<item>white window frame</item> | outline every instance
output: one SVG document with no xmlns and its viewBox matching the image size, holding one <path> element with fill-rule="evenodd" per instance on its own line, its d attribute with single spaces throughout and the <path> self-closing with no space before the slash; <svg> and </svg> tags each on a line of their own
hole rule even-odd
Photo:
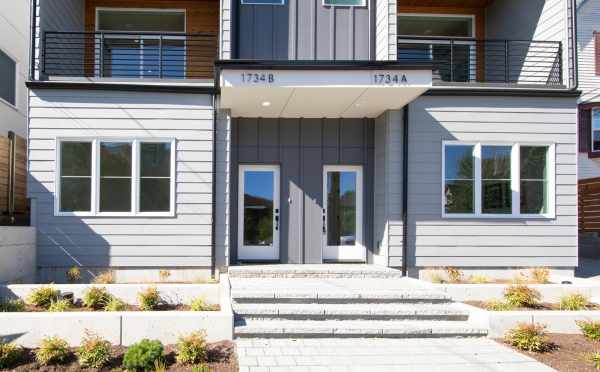
<svg viewBox="0 0 600 372">
<path fill-rule="evenodd" d="M 594 108 L 590 110 L 590 116 L 591 114 L 590 121 L 590 132 L 591 130 L 590 136 L 591 134 L 590 141 L 590 148 L 591 152 L 595 153 L 599 153 L 600 149 L 596 150 L 594 148 L 594 132 L 600 132 L 600 129 L 594 129 L 594 114 L 596 111 L 600 117 L 600 109 L 596 108 Z"/>
<path fill-rule="evenodd" d="M 240 0 L 240 4 L 243 5 L 285 5 L 285 0 L 272 0 L 269 2 L 258 2 L 251 0 Z"/>
<path fill-rule="evenodd" d="M 366 0 L 359 0 L 362 2 L 359 4 L 328 4 L 327 5 L 326 0 L 322 0 L 322 5 L 328 7 L 366 7 L 367 5 Z M 334 0 L 328 0 L 331 1 L 336 1 Z"/>
<path fill-rule="evenodd" d="M 0 96 L 0 101 L 9 107 L 13 109 L 18 110 L 19 98 L 19 84 L 18 84 L 20 64 L 16 56 L 4 49 L 0 49 L 7 57 L 13 61 L 15 65 L 14 84 L 14 91 L 15 93 L 14 104 L 8 101 L 1 97 Z"/>
<path fill-rule="evenodd" d="M 176 195 L 176 140 L 171 138 L 113 138 L 107 137 L 97 138 L 63 137 L 55 139 L 55 181 L 54 204 L 54 216 L 79 216 L 83 217 L 87 216 L 108 217 L 175 217 Z M 100 212 L 99 206 L 100 200 L 100 142 L 127 143 L 132 143 L 132 196 L 131 194 L 132 205 L 131 212 Z M 60 210 L 61 170 L 61 142 L 87 142 L 92 144 L 91 197 L 91 211 L 85 211 L 65 212 Z M 141 212 L 139 204 L 141 167 L 140 166 L 140 143 L 170 143 L 171 147 L 170 160 L 170 210 L 165 212 Z"/>
<path fill-rule="evenodd" d="M 555 143 L 525 142 L 512 143 L 500 142 L 480 142 L 458 141 L 442 141 L 441 198 L 441 214 L 443 218 L 482 219 L 490 218 L 495 219 L 554 219 L 556 215 L 556 160 Z M 481 150 L 482 146 L 511 146 L 511 178 L 512 200 L 512 213 L 508 214 L 496 214 L 482 213 L 482 187 Z M 445 206 L 445 185 L 446 181 L 445 168 L 445 151 L 447 146 L 473 146 L 474 186 L 474 213 L 446 213 Z M 547 212 L 543 214 L 520 214 L 520 147 L 525 146 L 548 147 L 546 160 L 548 172 L 548 189 Z"/>
</svg>

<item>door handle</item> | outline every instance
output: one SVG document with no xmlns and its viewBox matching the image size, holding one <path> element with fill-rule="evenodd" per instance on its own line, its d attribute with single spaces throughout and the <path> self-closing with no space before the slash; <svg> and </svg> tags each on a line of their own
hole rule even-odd
<svg viewBox="0 0 600 372">
<path fill-rule="evenodd" d="M 279 227 L 279 209 L 275 209 L 275 230 L 278 231 Z"/>
<path fill-rule="evenodd" d="M 323 233 L 324 235 L 327 231 L 326 226 L 326 209 L 323 209 L 322 220 L 322 227 Z"/>
</svg>

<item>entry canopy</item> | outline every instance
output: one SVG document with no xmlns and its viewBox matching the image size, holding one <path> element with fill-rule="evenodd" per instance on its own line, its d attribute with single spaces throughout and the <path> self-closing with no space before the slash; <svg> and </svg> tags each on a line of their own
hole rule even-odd
<svg viewBox="0 0 600 372">
<path fill-rule="evenodd" d="M 353 118 L 376 117 L 387 110 L 401 108 L 432 87 L 432 73 L 430 64 L 404 64 L 394 61 L 365 61 L 331 62 L 305 61 L 263 62 L 230 60 L 217 62 L 219 84 L 221 97 L 220 106 L 230 109 L 233 117 L 294 118 Z"/>
</svg>

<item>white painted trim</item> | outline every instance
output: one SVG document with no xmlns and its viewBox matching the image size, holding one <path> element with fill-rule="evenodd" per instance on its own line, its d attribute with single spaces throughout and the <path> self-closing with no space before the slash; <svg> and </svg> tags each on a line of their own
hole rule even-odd
<svg viewBox="0 0 600 372">
<path fill-rule="evenodd" d="M 442 141 L 441 200 L 441 218 L 455 219 L 556 219 L 556 144 L 545 142 L 520 142 L 514 143 L 492 142 L 466 142 L 450 140 L 452 141 Z M 481 146 L 511 146 L 511 179 L 512 201 L 512 214 L 483 214 L 481 202 L 482 197 L 481 150 Z M 474 164 L 474 213 L 459 213 L 461 214 L 446 213 L 445 208 L 445 185 L 446 181 L 445 168 L 445 150 L 446 146 L 459 146 L 461 145 L 470 145 L 474 146 L 473 152 Z M 548 147 L 546 165 L 548 171 L 547 178 L 548 188 L 547 213 L 541 214 L 520 214 L 520 146 L 531 146 Z"/>
<path fill-rule="evenodd" d="M 278 6 L 285 5 L 285 0 L 271 0 L 271 2 L 263 3 L 250 0 L 241 0 L 240 3 L 242 5 L 276 5 Z"/>
<path fill-rule="evenodd" d="M 366 0 L 360 0 L 361 2 L 361 4 L 337 4 L 331 3 L 327 4 L 326 1 L 336 1 L 334 0 L 322 0 L 322 5 L 326 7 L 366 7 L 368 6 L 366 2 Z"/>
<path fill-rule="evenodd" d="M 594 129 L 594 113 L 597 112 L 600 118 L 600 109 L 596 108 L 592 108 L 590 111 L 590 127 L 591 133 L 590 142 L 590 150 L 595 153 L 600 152 L 600 149 L 596 150 L 594 148 L 594 133 L 595 131 L 600 132 L 600 128 L 598 129 Z"/>
<path fill-rule="evenodd" d="M 0 102 L 5 104 L 9 107 L 18 111 L 19 97 L 19 82 L 18 84 L 19 77 L 20 63 L 17 57 L 11 53 L 4 49 L 0 48 L 0 52 L 1 51 L 15 64 L 14 85 L 14 100 L 15 100 L 14 104 L 1 97 L 0 98 Z"/>
</svg>

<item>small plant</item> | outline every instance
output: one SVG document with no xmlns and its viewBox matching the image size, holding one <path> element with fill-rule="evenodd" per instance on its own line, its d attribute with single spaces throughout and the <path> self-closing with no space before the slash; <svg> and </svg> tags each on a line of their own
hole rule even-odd
<svg viewBox="0 0 600 372">
<path fill-rule="evenodd" d="M 5 300 L 2 302 L 0 302 L 0 312 L 21 312 L 25 311 L 26 306 L 25 302 L 21 299 L 13 299 L 9 300 Z"/>
<path fill-rule="evenodd" d="M 588 305 L 589 301 L 587 297 L 579 293 L 574 293 L 569 295 L 563 296 L 560 300 L 560 310 L 576 311 L 585 309 Z"/>
<path fill-rule="evenodd" d="M 54 302 L 58 301 L 60 297 L 60 291 L 51 287 L 41 287 L 41 288 L 34 290 L 29 296 L 27 300 L 29 304 L 45 308 L 47 308 Z"/>
<path fill-rule="evenodd" d="M 114 274 L 112 271 L 106 271 L 101 273 L 94 277 L 93 283 L 96 284 L 111 284 L 115 283 L 115 279 Z"/>
<path fill-rule="evenodd" d="M 123 367 L 132 371 L 139 371 L 152 370 L 155 366 L 156 361 L 162 361 L 164 357 L 164 351 L 162 343 L 157 340 L 144 339 L 139 342 L 130 346 L 124 354 L 123 363 Z"/>
<path fill-rule="evenodd" d="M 162 299 L 156 287 L 150 287 L 138 293 L 139 308 L 144 311 L 150 311 L 155 309 L 162 301 Z"/>
<path fill-rule="evenodd" d="M 512 283 L 515 284 L 525 284 L 529 282 L 528 278 L 524 273 L 520 272 L 516 274 L 515 275 L 512 280 Z"/>
<path fill-rule="evenodd" d="M 167 371 L 167 367 L 164 361 L 160 360 L 156 360 L 154 363 L 154 365 L 153 372 L 165 372 Z"/>
<path fill-rule="evenodd" d="M 113 312 L 116 311 L 124 311 L 127 309 L 127 305 L 121 300 L 115 296 L 111 296 L 109 300 L 106 304 L 104 308 L 105 311 Z"/>
<path fill-rule="evenodd" d="M 541 298 L 540 294 L 537 290 L 530 288 L 525 285 L 519 284 L 517 285 L 512 285 L 506 288 L 504 292 L 504 297 L 507 302 L 511 305 L 515 307 L 535 307 L 538 303 Z"/>
<path fill-rule="evenodd" d="M 207 305 L 203 298 L 200 297 L 193 300 L 192 301 L 190 305 L 191 311 L 210 311 L 211 309 L 209 305 Z"/>
<path fill-rule="evenodd" d="M 80 346 L 76 352 L 80 365 L 85 368 L 92 368 L 99 369 L 108 363 L 111 358 L 111 345 L 109 341 L 103 339 L 99 336 L 91 333 L 86 333 L 86 334 L 82 341 Z"/>
<path fill-rule="evenodd" d="M 190 364 L 194 364 L 204 362 L 207 356 L 207 344 L 204 333 L 200 332 L 195 332 L 187 336 L 180 337 L 176 346 L 177 361 L 181 363 Z"/>
<path fill-rule="evenodd" d="M 596 341 L 600 341 L 600 321 L 586 320 L 588 321 L 577 321 L 576 323 L 581 330 L 584 336 L 589 339 Z"/>
<path fill-rule="evenodd" d="M 546 268 L 538 267 L 540 268 L 534 268 L 530 269 L 529 274 L 532 283 L 541 284 L 545 284 L 550 283 L 550 271 Z"/>
<path fill-rule="evenodd" d="M 519 349 L 520 350 L 534 352 L 544 352 L 549 350 L 553 347 L 548 340 L 545 331 L 545 326 L 540 324 L 519 323 L 518 326 L 508 331 L 505 336 L 505 341 L 509 344 Z"/>
<path fill-rule="evenodd" d="M 446 274 L 448 278 L 451 283 L 460 283 L 463 279 L 463 272 L 459 268 L 451 267 L 447 267 L 445 270 Z"/>
<path fill-rule="evenodd" d="M 205 364 L 203 363 L 201 363 L 191 368 L 191 372 L 211 372 L 210 368 Z"/>
<path fill-rule="evenodd" d="M 171 274 L 172 273 L 168 270 L 161 270 L 160 269 L 159 274 L 160 281 L 166 281 L 170 278 Z"/>
<path fill-rule="evenodd" d="M 71 308 L 72 304 L 69 300 L 65 299 L 61 299 L 56 301 L 51 302 L 51 303 L 47 310 L 49 312 L 63 312 L 67 311 Z"/>
<path fill-rule="evenodd" d="M 98 309 L 105 307 L 112 297 L 110 293 L 103 287 L 91 287 L 86 290 L 83 296 L 82 301 L 83 305 L 89 308 Z"/>
<path fill-rule="evenodd" d="M 469 278 L 469 282 L 475 284 L 484 284 L 489 282 L 490 281 L 488 277 L 486 275 L 480 274 L 472 274 Z"/>
<path fill-rule="evenodd" d="M 52 364 L 56 364 L 61 363 L 65 361 L 70 357 L 71 353 L 68 343 L 64 340 L 57 337 L 52 337 L 50 338 L 46 338 L 41 341 L 40 348 L 35 351 L 35 356 L 37 361 L 44 366 Z"/>
<path fill-rule="evenodd" d="M 442 284 L 446 282 L 447 282 L 441 271 L 441 270 L 433 268 L 426 270 L 427 276 L 429 278 L 430 282 L 437 284 Z"/>
<path fill-rule="evenodd" d="M 490 311 L 509 311 L 513 310 L 514 306 L 513 306 L 507 302 L 501 301 L 492 301 L 485 304 L 485 308 Z"/>
<path fill-rule="evenodd" d="M 12 367 L 22 359 L 24 355 L 24 350 L 19 346 L 13 343 L 0 343 L 0 369 L 7 369 Z"/>
<path fill-rule="evenodd" d="M 81 279 L 81 271 L 79 267 L 75 266 L 72 266 L 66 273 L 67 280 L 71 283 L 76 283 L 80 281 Z"/>
<path fill-rule="evenodd" d="M 600 369 L 600 352 L 594 352 L 596 353 L 592 353 L 589 357 L 590 360 L 593 364 L 596 369 Z"/>
</svg>

